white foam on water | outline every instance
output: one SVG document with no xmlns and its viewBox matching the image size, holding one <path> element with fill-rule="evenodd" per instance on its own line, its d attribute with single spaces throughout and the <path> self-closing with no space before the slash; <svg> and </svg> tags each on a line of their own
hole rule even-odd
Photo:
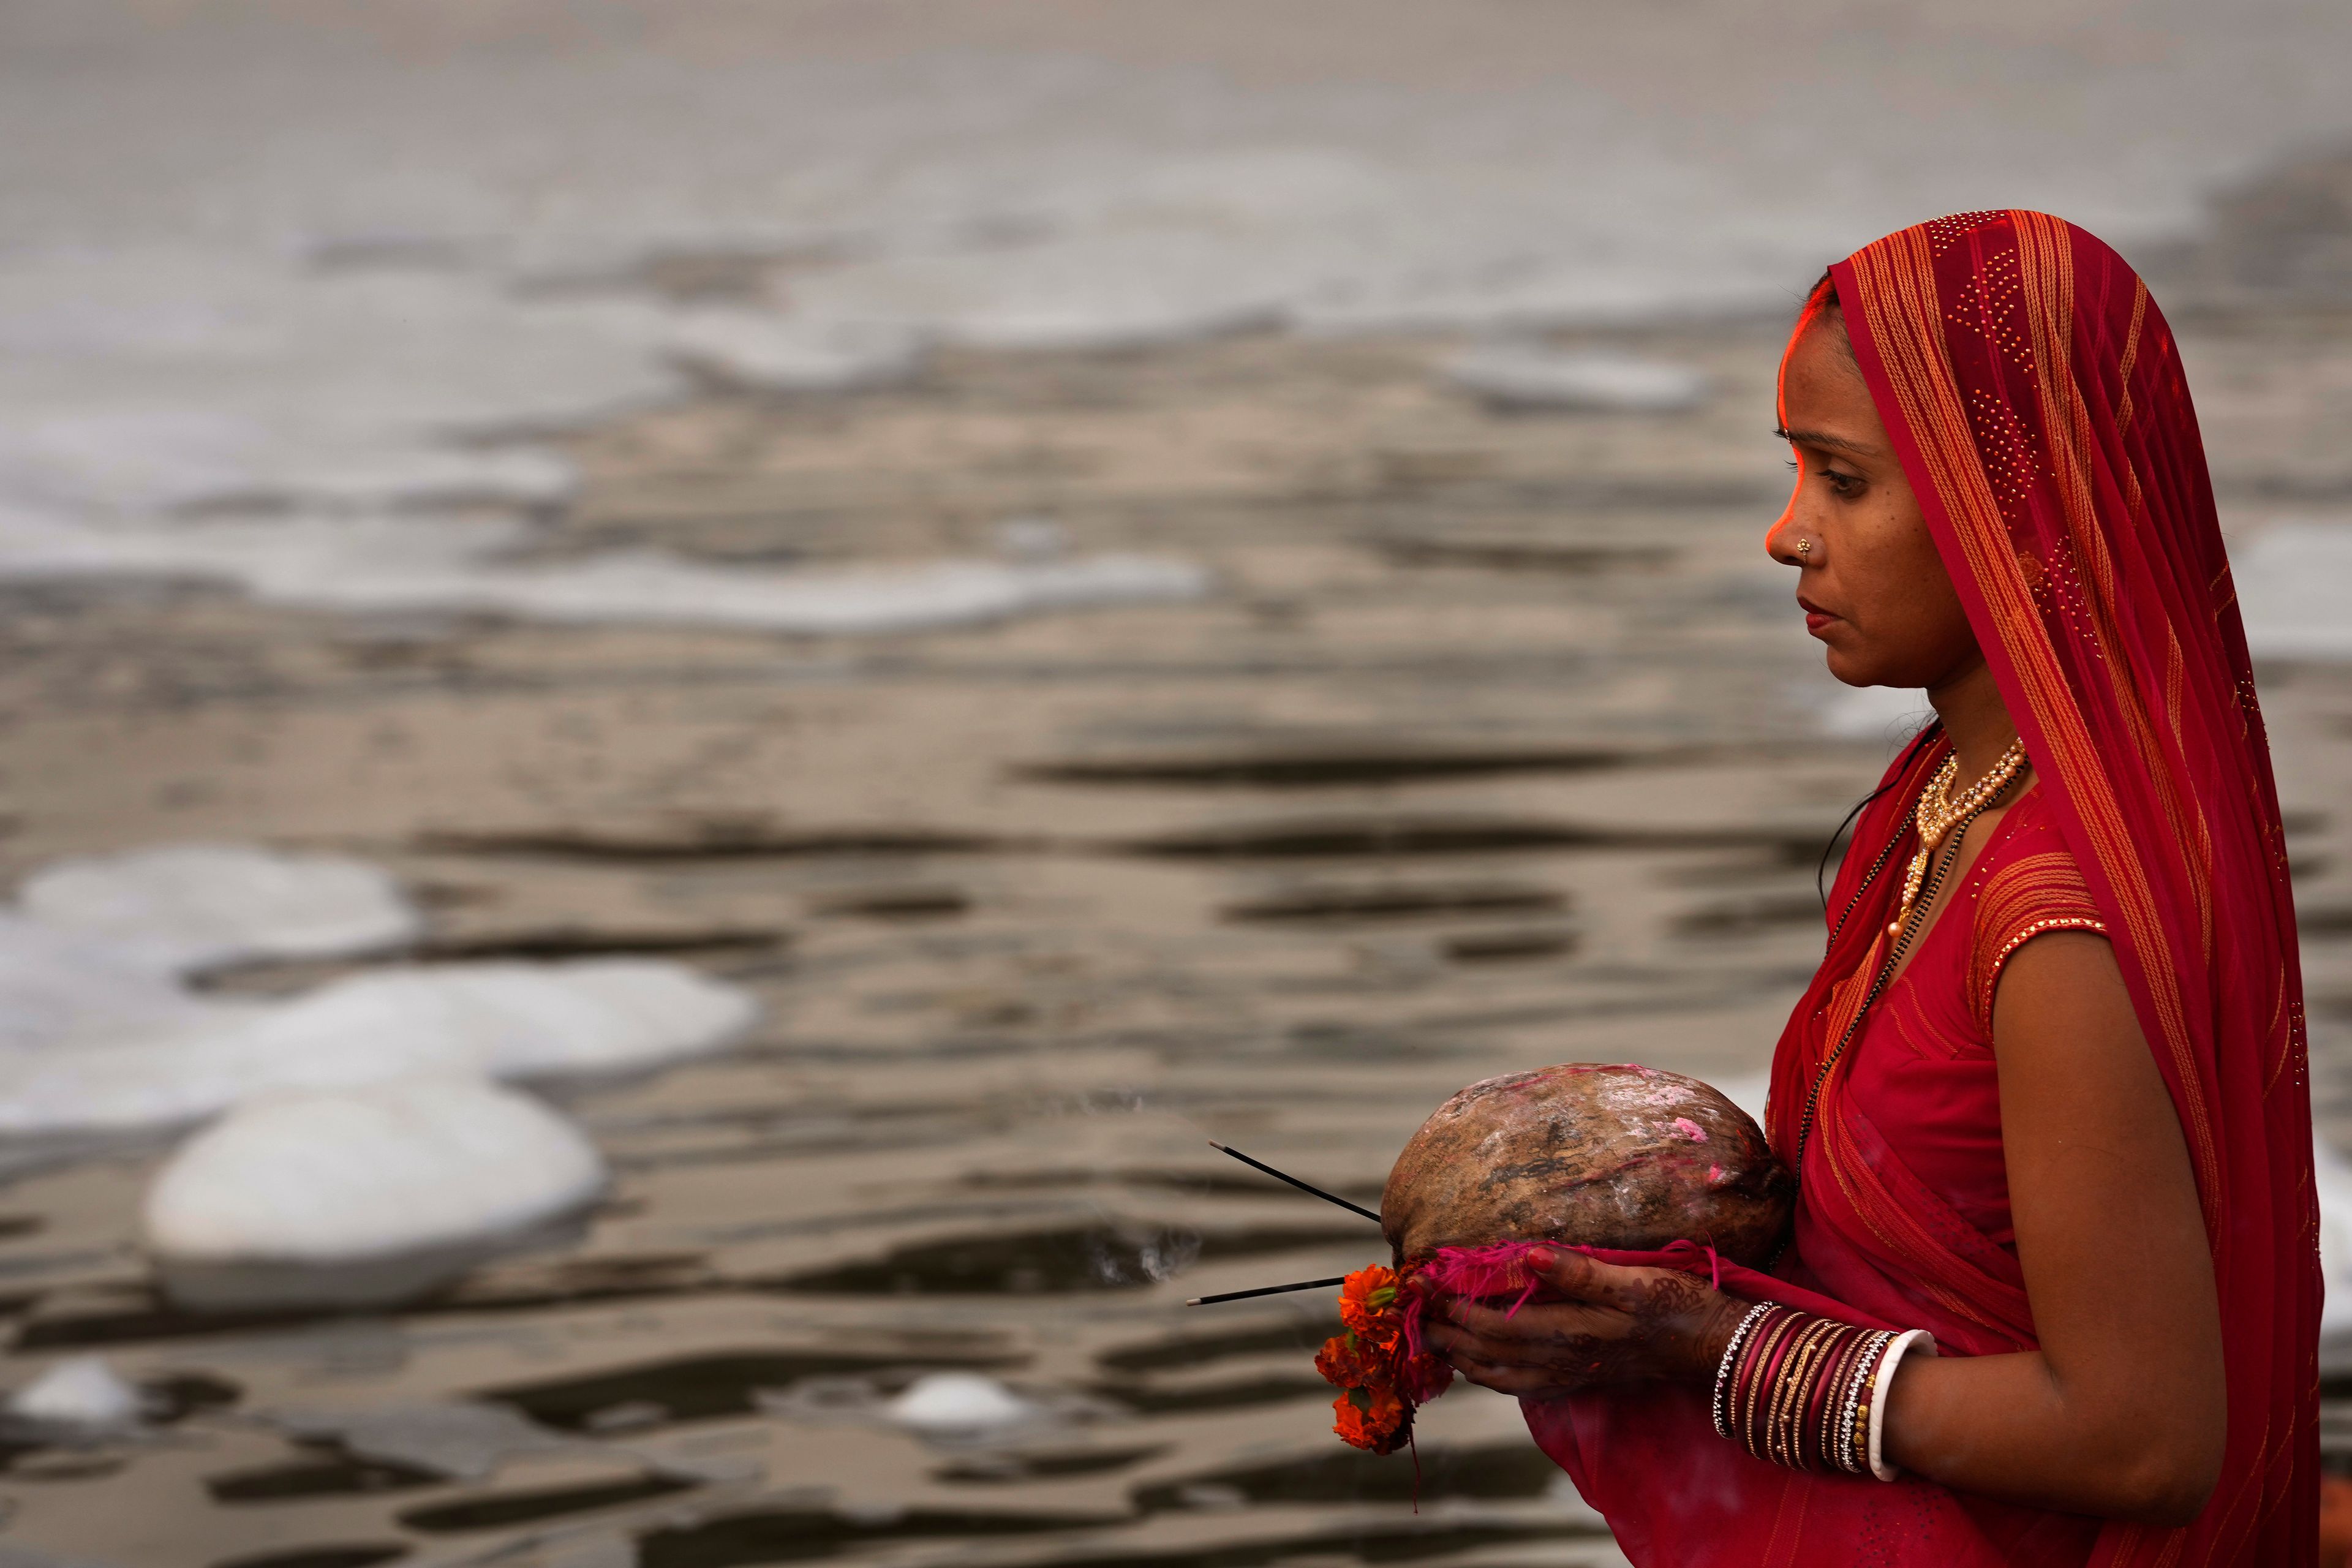
<svg viewBox="0 0 2352 1568">
<path fill-rule="evenodd" d="M 519 1237 L 583 1207 L 604 1189 L 608 1172 L 596 1149 L 574 1126 L 527 1096 L 467 1078 L 423 1078 L 347 1089 L 265 1097 L 237 1106 L 183 1145 L 157 1173 L 145 1196 L 142 1216 L 145 1243 L 167 1273 L 192 1266 L 297 1266 L 311 1270 L 408 1254 L 457 1255 L 470 1247 Z"/>
<path fill-rule="evenodd" d="M 1448 362 L 1443 371 L 1451 383 L 1500 408 L 1599 412 L 1669 413 L 1689 411 L 1702 405 L 1708 388 L 1706 376 L 1686 367 L 1637 356 L 1593 352 L 1565 352 L 1537 342 L 1497 342 L 1475 347 Z"/>
<path fill-rule="evenodd" d="M 310 958 L 377 951 L 414 938 L 422 922 L 388 875 L 359 861 L 226 845 L 181 845 L 55 863 L 30 875 L 14 909 L 0 910 L 0 1132 L 32 1133 L 115 1130 L 195 1121 L 264 1092 L 347 1088 L 435 1072 L 503 1079 L 640 1071 L 719 1047 L 740 1034 L 757 1013 L 749 994 L 672 962 L 628 959 L 415 965 L 353 973 L 288 999 L 220 997 L 189 990 L 188 973 L 241 958 Z"/>
<path fill-rule="evenodd" d="M 2231 567 L 2250 650 L 2254 657 L 2341 662 L 2352 659 L 2352 521 L 2292 521 L 2273 525 L 2231 549 Z"/>
<path fill-rule="evenodd" d="M 516 522 L 426 517 L 206 521 L 168 525 L 79 524 L 0 511 L 0 576 L 41 579 L 99 575 L 146 575 L 226 582 L 266 602 L 307 608 L 362 612 L 471 612 L 566 623 L 625 622 L 724 626 L 800 635 L 850 635 L 930 630 L 1048 611 L 1180 602 L 1206 594 L 1213 579 L 1202 568 L 1181 561 L 1134 554 L 1104 554 L 1057 561 L 925 560 L 906 563 L 787 570 L 709 565 L 657 549 L 607 552 L 576 561 L 523 563 L 508 558 L 530 535 Z"/>
<path fill-rule="evenodd" d="M 995 1380 L 977 1373 L 944 1372 L 922 1375 L 883 1407 L 883 1414 L 891 1423 L 925 1435 L 976 1435 L 1034 1423 L 1044 1412 Z"/>
<path fill-rule="evenodd" d="M 13 1059 L 16 1052 L 74 1047 L 116 1038 L 164 1033 L 219 1010 L 235 1011 L 236 1004 L 207 1002 L 191 994 L 173 974 L 111 943 L 58 930 L 0 910 L 0 1063 Z"/>
<path fill-rule="evenodd" d="M 190 991 L 185 977 L 206 966 L 249 956 L 316 957 L 379 950 L 414 938 L 422 923 L 390 876 L 361 862 L 228 845 L 181 845 L 54 863 L 26 879 L 15 909 L 0 912 L 0 1134 L 91 1133 L 185 1124 L 226 1113 L 178 1151 L 152 1181 L 143 1223 L 161 1283 L 174 1300 L 194 1307 L 372 1306 L 410 1299 L 535 1236 L 603 1189 L 605 1165 L 587 1137 L 539 1102 L 494 1086 L 492 1079 L 643 1070 L 720 1047 L 747 1027 L 757 1009 L 748 994 L 672 963 L 641 960 L 425 965 L 354 973 L 287 1000 L 220 998 Z"/>
<path fill-rule="evenodd" d="M 653 550 L 613 553 L 570 564 L 446 570 L 394 580 L 312 579 L 298 593 L 268 596 L 347 608 L 469 608 L 563 622 L 631 621 L 729 626 L 810 635 L 914 631 L 967 625 L 1044 611 L 1179 602 L 1199 596 L 1210 587 L 1209 574 L 1187 563 L 1142 555 L 1108 554 L 1048 563 L 941 559 L 900 565 L 782 572 L 714 568 Z"/>
<path fill-rule="evenodd" d="M 1177 49 L 1121 7 L 1069 6 L 1055 37 L 1016 37 L 984 0 L 759 26 L 725 5 L 641 5 L 606 32 L 562 5 L 524 4 L 489 30 L 386 0 L 309 12 L 237 3 L 164 15 L 129 0 L 25 0 L 0 60 L 0 574 L 200 573 L 283 601 L 354 611 L 432 605 L 566 619 L 682 619 L 693 599 L 730 602 L 724 624 L 883 630 L 950 624 L 973 613 L 865 608 L 872 583 L 809 583 L 851 607 L 811 609 L 801 585 L 651 554 L 520 567 L 509 539 L 418 528 L 417 508 L 561 505 L 577 476 L 539 432 L 673 395 L 689 371 L 789 393 L 877 384 L 914 371 L 929 343 L 1097 347 L 1267 324 L 1330 331 L 1438 324 L 1482 331 L 1702 309 L 1786 307 L 1824 260 L 1904 221 L 2000 201 L 2054 208 L 2124 243 L 2190 221 L 2201 188 L 2285 149 L 2352 131 L 2339 72 L 2352 22 L 2287 0 L 2167 11 L 2148 47 L 2079 48 L 2119 22 L 2103 0 L 1938 12 L 1899 35 L 1827 26 L 1803 0 L 1559 17 L 1481 4 L 1450 10 L 1442 37 L 1409 9 L 1331 32 L 1269 22 Z M 1063 608 L 1066 590 L 994 583 L 988 615 Z M 662 258 L 732 258 L 718 288 L 663 281 Z M 1623 402 L 1664 395 L 1586 371 L 1582 395 Z M 963 603 L 965 567 L 920 592 Z M 1821 178 L 1792 200 L 1784 172 L 1799 160 Z M 1670 46 L 1675 72 L 1629 70 Z M 201 520 L 280 523 L 220 533 Z"/>
<path fill-rule="evenodd" d="M 103 1130 L 193 1122 L 262 1093 L 349 1088 L 422 1074 L 457 1074 L 502 1079 L 644 1071 L 716 1049 L 740 1035 L 757 1013 L 748 994 L 675 963 L 652 960 L 590 960 L 560 963 L 495 963 L 436 965 L 352 975 L 286 1002 L 225 1003 L 199 997 L 161 1027 L 0 1056 L 0 1134 Z"/>
<path fill-rule="evenodd" d="M 18 889 L 19 909 L 32 922 L 108 947 L 139 963 L 167 972 L 183 972 L 244 956 L 316 957 L 394 946 L 415 938 L 422 922 L 388 872 L 341 857 L 282 855 L 240 845 L 182 844 L 102 857 L 79 858 L 51 863 L 28 877 Z"/>
<path fill-rule="evenodd" d="M 671 325 L 666 313 L 645 302 L 525 299 L 481 272 L 315 274 L 278 252 L 203 247 L 158 236 L 152 245 L 23 247 L 0 257 L 0 493 L 77 517 L 156 516 L 187 507 L 247 502 L 329 510 L 486 500 L 540 505 L 562 499 L 574 484 L 570 465 L 541 447 L 458 440 L 467 432 L 584 417 L 669 394 L 679 384 L 658 353 Z"/>
<path fill-rule="evenodd" d="M 0 910 L 0 1064 L 27 1062 L 34 1053 L 102 1047 L 127 1039 L 167 1037 L 197 1027 L 222 1027 L 261 1016 L 270 1005 L 201 998 L 181 984 L 187 972 L 243 958 L 305 958 L 369 951 L 407 941 L 420 927 L 419 918 L 390 878 L 376 868 L 339 857 L 283 855 L 246 846 L 190 844 L 63 860 L 37 869 L 23 882 L 16 908 Z"/>
<path fill-rule="evenodd" d="M 28 1422 L 86 1432 L 119 1431 L 136 1426 L 143 1405 L 139 1391 L 121 1378 L 102 1356 L 82 1355 L 61 1361 L 8 1396 L 5 1406 L 7 1415 Z"/>
</svg>

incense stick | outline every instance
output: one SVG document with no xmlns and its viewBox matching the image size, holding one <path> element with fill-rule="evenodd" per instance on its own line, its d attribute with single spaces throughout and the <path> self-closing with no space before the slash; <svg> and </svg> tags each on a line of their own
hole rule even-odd
<svg viewBox="0 0 2352 1568">
<path fill-rule="evenodd" d="M 1382 1217 L 1377 1213 L 1286 1173 L 1234 1149 L 1213 1140 L 1210 1146 L 1261 1172 L 1325 1201 L 1347 1209 L 1379 1225 Z"/>
<path fill-rule="evenodd" d="M 1341 1285 L 1345 1283 L 1345 1276 L 1228 1292 L 1192 1299 L 1186 1302 L 1187 1306 L 1198 1306 Z"/>
</svg>

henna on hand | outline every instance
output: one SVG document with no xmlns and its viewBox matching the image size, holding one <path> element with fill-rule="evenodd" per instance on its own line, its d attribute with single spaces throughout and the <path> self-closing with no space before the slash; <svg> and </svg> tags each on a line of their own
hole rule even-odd
<svg viewBox="0 0 2352 1568">
<path fill-rule="evenodd" d="M 1538 1397 L 1632 1382 L 1661 1380 L 1700 1382 L 1710 1380 L 1746 1303 L 1715 1291 L 1697 1277 L 1678 1270 L 1618 1267 L 1565 1250 L 1530 1256 L 1527 1262 L 1565 1300 L 1526 1305 L 1514 1313 L 1456 1298 L 1435 1307 L 1427 1330 L 1429 1342 L 1471 1382 L 1517 1396 Z"/>
</svg>

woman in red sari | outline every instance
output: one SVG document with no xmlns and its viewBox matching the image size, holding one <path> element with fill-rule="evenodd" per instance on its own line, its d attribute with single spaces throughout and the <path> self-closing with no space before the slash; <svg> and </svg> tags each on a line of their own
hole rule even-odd
<svg viewBox="0 0 2352 1568">
<path fill-rule="evenodd" d="M 1801 1183 L 1792 1244 L 1768 1276 L 1725 1267 L 1717 1289 L 1691 1272 L 1555 1252 L 1544 1266 L 1552 1300 L 1510 1316 L 1457 1300 L 1430 1336 L 1469 1378 L 1523 1397 L 1531 1429 L 1644 1568 L 1808 1564 L 2310 1564 L 2315 1557 L 2317 1253 L 2302 1004 L 2284 844 L 2267 748 L 2194 415 L 2172 335 L 2138 277 L 2097 238 L 2044 214 L 1968 213 L 1890 235 L 1834 266 L 1812 296 L 1782 363 L 1780 414 L 1800 477 L 1767 548 L 1799 574 L 1798 601 L 1842 680 L 1925 687 L 1938 720 L 1896 763 L 1862 816 L 1831 900 L 1827 954 L 1777 1047 L 1767 1129 Z M 1927 1331 L 1933 1354 L 1892 1352 L 1878 1386 L 1880 1478 L 1775 1464 L 1719 1436 L 1712 1400 L 1739 1358 L 1734 1330 L 1766 1300 L 1867 1328 Z"/>
</svg>

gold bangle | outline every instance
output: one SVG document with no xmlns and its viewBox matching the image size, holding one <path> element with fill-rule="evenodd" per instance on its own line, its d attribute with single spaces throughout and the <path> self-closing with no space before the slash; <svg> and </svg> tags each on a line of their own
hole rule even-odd
<svg viewBox="0 0 2352 1568">
<path fill-rule="evenodd" d="M 1763 1434 L 1759 1430 L 1758 1421 L 1767 1405 L 1768 1392 L 1763 1385 L 1762 1369 L 1770 1363 L 1779 1348 L 1804 1320 L 1801 1314 L 1786 1310 L 1778 1312 L 1756 1339 L 1753 1353 L 1757 1359 L 1758 1373 L 1747 1380 L 1740 1416 L 1736 1427 L 1743 1446 L 1752 1454 L 1762 1458 Z"/>
<path fill-rule="evenodd" d="M 1836 1468 L 1831 1436 L 1838 1426 L 1841 1395 L 1846 1384 L 1853 1347 L 1862 1331 L 1838 1321 L 1822 1350 L 1815 1372 L 1801 1405 L 1798 1435 L 1804 1468 Z"/>
<path fill-rule="evenodd" d="M 1805 1325 L 1797 1342 L 1793 1345 L 1778 1378 L 1772 1409 L 1769 1458 L 1791 1468 L 1803 1468 L 1801 1443 L 1801 1408 L 1812 1374 L 1817 1369 L 1819 1354 L 1825 1339 L 1840 1326 L 1831 1320 L 1814 1318 Z"/>
</svg>

